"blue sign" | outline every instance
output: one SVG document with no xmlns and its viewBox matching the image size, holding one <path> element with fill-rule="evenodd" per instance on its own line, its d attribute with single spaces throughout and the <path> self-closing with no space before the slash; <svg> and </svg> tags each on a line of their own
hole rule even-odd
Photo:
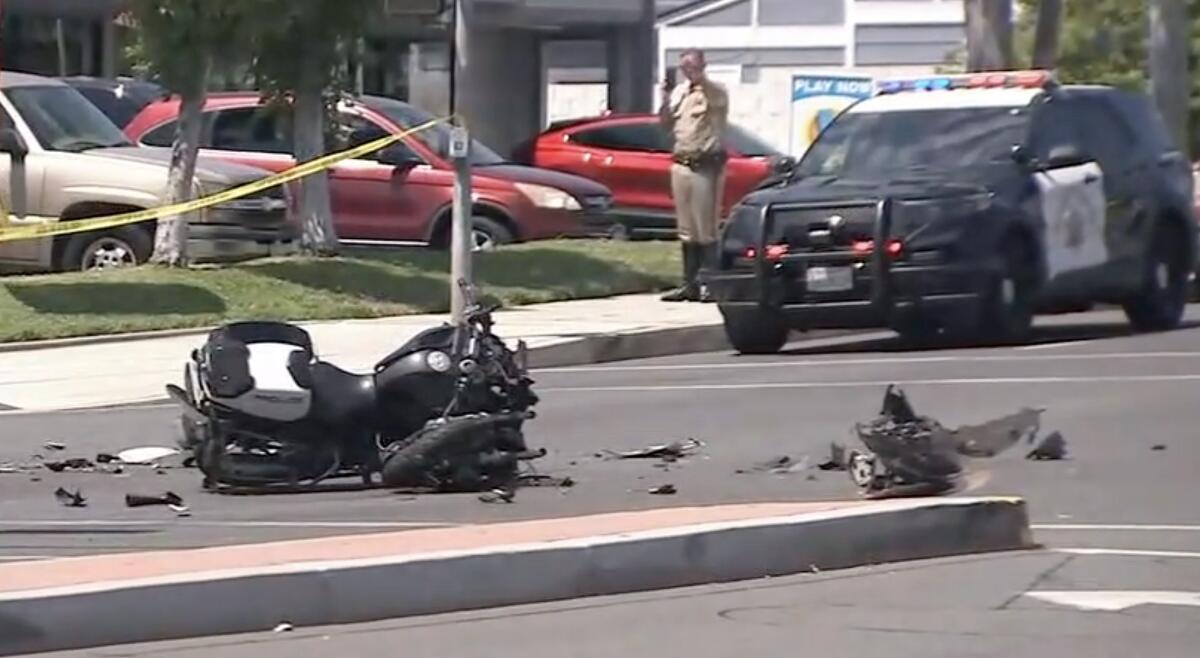
<svg viewBox="0 0 1200 658">
<path fill-rule="evenodd" d="M 866 98 L 871 96 L 874 90 L 874 84 L 872 78 L 836 76 L 795 75 L 793 79 L 793 100 L 822 96 L 838 96 L 854 98 Z"/>
</svg>

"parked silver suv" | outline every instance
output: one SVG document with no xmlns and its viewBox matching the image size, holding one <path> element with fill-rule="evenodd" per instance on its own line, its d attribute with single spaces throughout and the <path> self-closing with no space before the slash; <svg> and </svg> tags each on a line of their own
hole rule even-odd
<svg viewBox="0 0 1200 658">
<path fill-rule="evenodd" d="M 10 227 L 48 221 L 64 222 L 162 206 L 167 203 L 170 150 L 135 146 L 114 123 L 74 88 L 51 78 L 7 72 L 0 74 L 0 202 L 11 214 Z M 291 197 L 285 186 L 278 187 L 193 214 L 189 228 L 189 255 L 198 262 L 267 255 L 298 240 L 298 226 L 293 220 Z M 144 263 L 152 252 L 155 220 L 116 228 L 26 240 L 0 241 L 0 268 L 7 270 L 82 270 Z M 269 172 L 256 168 L 203 158 L 197 162 L 195 188 L 197 196 L 208 195 L 266 177 Z"/>
</svg>

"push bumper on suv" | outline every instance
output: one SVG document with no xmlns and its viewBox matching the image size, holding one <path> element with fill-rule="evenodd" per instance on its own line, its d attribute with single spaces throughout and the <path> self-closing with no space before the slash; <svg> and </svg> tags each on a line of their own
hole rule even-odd
<svg viewBox="0 0 1200 658">
<path fill-rule="evenodd" d="M 829 210 L 836 207 L 829 203 L 767 205 L 761 212 L 755 245 L 740 258 L 726 256 L 721 269 L 703 274 L 716 303 L 726 312 L 766 310 L 781 313 L 791 327 L 810 329 L 895 327 L 914 317 L 976 316 L 983 292 L 994 273 L 989 265 L 945 262 L 935 251 L 908 253 L 904 244 L 891 235 L 891 200 L 877 201 L 870 251 L 832 246 L 820 250 L 790 251 L 769 243 L 774 231 L 774 209 L 785 207 L 790 210 Z M 900 245 L 894 254 L 890 250 L 893 245 Z"/>
</svg>

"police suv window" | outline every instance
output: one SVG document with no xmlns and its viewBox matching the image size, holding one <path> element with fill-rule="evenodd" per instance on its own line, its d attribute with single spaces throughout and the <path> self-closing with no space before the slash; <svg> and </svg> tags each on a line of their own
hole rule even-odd
<svg viewBox="0 0 1200 658">
<path fill-rule="evenodd" d="M 1042 161 L 1047 160 L 1052 150 L 1058 146 L 1073 145 L 1086 151 L 1076 127 L 1080 110 L 1078 103 L 1071 99 L 1057 98 L 1041 106 L 1036 113 L 1029 146 L 1035 158 Z"/>
<path fill-rule="evenodd" d="M 1097 160 L 1103 170 L 1109 172 L 1120 171 L 1135 163 L 1128 161 L 1134 154 L 1134 150 L 1128 146 L 1135 143 L 1137 138 L 1127 128 L 1124 123 L 1114 116 L 1109 108 L 1098 100 L 1082 104 L 1082 111 L 1077 115 L 1076 119 L 1081 130 L 1086 137 L 1085 144 L 1087 153 Z"/>
</svg>

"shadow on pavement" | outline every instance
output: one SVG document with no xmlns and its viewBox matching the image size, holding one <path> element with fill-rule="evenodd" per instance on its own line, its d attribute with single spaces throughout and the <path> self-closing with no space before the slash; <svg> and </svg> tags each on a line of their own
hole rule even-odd
<svg viewBox="0 0 1200 658">
<path fill-rule="evenodd" d="M 1143 335 L 1165 334 L 1200 327 L 1200 321 L 1186 321 L 1175 330 L 1163 332 L 1141 333 L 1134 332 L 1127 323 L 1062 325 L 1035 327 L 1031 339 L 1017 345 L 998 345 L 965 340 L 945 340 L 920 343 L 905 340 L 898 336 L 827 346 L 804 347 L 781 351 L 780 355 L 798 355 L 837 354 L 872 352 L 894 353 L 939 351 L 949 349 L 969 349 L 976 348 L 1033 346 L 1089 340 L 1098 340 Z"/>
</svg>

